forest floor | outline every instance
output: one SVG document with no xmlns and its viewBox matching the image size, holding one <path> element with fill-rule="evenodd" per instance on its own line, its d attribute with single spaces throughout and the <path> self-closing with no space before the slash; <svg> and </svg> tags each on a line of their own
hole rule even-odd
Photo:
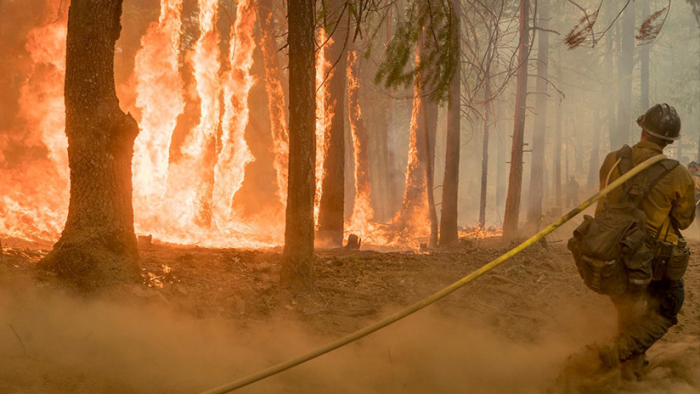
<svg viewBox="0 0 700 394">
<path fill-rule="evenodd" d="M 223 384 L 305 352 L 365 326 L 439 290 L 513 247 L 496 238 L 464 241 L 450 250 L 423 253 L 332 250 L 318 251 L 316 266 L 317 291 L 294 295 L 279 289 L 280 250 L 211 249 L 155 244 L 141 249 L 144 284 L 124 286 L 88 296 L 77 296 L 54 286 L 35 270 L 35 262 L 47 252 L 5 242 L 0 267 L 0 393 L 196 393 Z M 237 391 L 251 393 L 560 393 L 554 384 L 568 357 L 588 344 L 606 340 L 615 333 L 615 312 L 609 300 L 586 289 L 564 244 L 570 231 L 552 234 L 546 247 L 539 243 L 436 304 L 366 338 L 294 369 Z M 612 375 L 586 391 L 592 393 L 700 393 L 700 242 L 690 242 L 694 253 L 686 277 L 686 299 L 677 324 L 648 353 L 650 363 L 641 382 L 628 382 Z"/>
</svg>

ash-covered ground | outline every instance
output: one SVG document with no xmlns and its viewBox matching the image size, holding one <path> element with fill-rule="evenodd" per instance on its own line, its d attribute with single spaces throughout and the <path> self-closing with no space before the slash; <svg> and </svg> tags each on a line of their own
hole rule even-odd
<svg viewBox="0 0 700 394">
<path fill-rule="evenodd" d="M 122 286 L 91 295 L 75 295 L 56 286 L 53 281 L 35 270 L 34 265 L 44 252 L 5 240 L 0 276 L 0 393 L 195 393 L 215 387 L 303 353 L 375 321 L 441 289 L 511 248 L 497 239 L 463 242 L 451 250 L 425 253 L 330 250 L 319 251 L 316 265 L 317 291 L 294 295 L 278 288 L 280 250 L 209 249 L 155 244 L 141 249 L 144 284 Z M 251 393 L 559 393 L 554 384 L 568 357 L 588 344 L 610 338 L 615 332 L 615 312 L 608 298 L 594 294 L 582 285 L 562 235 L 550 235 L 548 245 L 538 244 L 440 302 L 364 339 L 238 392 Z M 622 393 L 700 393 L 700 258 L 693 254 L 686 277 L 686 297 L 679 324 L 649 351 L 650 364 L 642 382 L 626 382 L 613 375 L 579 392 Z M 700 242 L 692 242 L 691 249 L 700 251 Z"/>
</svg>

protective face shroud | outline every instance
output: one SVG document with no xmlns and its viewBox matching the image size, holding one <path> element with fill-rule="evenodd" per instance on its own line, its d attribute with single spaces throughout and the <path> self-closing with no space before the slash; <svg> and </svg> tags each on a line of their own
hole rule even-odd
<svg viewBox="0 0 700 394">
<path fill-rule="evenodd" d="M 646 113 L 638 118 L 637 122 L 640 127 L 649 134 L 660 139 L 668 141 L 678 140 L 680 136 L 681 123 L 680 118 L 674 108 L 665 103 L 655 105 L 646 111 Z"/>
</svg>

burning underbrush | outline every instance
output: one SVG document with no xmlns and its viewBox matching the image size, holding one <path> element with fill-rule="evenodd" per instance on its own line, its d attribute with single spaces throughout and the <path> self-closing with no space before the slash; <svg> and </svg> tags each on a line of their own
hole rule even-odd
<svg viewBox="0 0 700 394">
<path fill-rule="evenodd" d="M 47 393 L 192 393 L 211 388 L 297 355 L 364 326 L 446 286 L 509 248 L 493 238 L 449 251 L 422 253 L 333 250 L 319 251 L 316 265 L 317 291 L 293 295 L 279 289 L 280 250 L 213 249 L 152 244 L 141 249 L 144 283 L 111 289 L 89 298 L 67 294 L 35 271 L 34 264 L 45 252 L 4 244 L 0 274 L 0 392 Z M 538 244 L 484 277 L 433 306 L 364 339 L 311 362 L 242 390 L 251 393 L 285 392 L 384 393 L 458 392 L 499 393 L 542 393 L 552 386 L 567 357 L 587 344 L 607 338 L 615 332 L 614 311 L 608 300 L 590 293 L 581 282 L 565 248 L 553 241 L 547 249 Z M 687 297 L 679 322 L 649 353 L 651 363 L 643 382 L 626 383 L 613 376 L 594 389 L 608 393 L 697 393 L 700 388 L 700 314 L 698 261 L 694 255 L 687 276 Z"/>
</svg>

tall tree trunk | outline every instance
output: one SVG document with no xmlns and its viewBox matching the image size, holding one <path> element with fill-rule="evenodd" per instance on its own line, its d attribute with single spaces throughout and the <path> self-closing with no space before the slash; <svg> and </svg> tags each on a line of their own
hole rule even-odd
<svg viewBox="0 0 700 394">
<path fill-rule="evenodd" d="M 68 216 L 63 233 L 53 250 L 39 265 L 45 269 L 56 272 L 59 277 L 80 288 L 88 290 L 123 281 L 140 281 L 139 259 L 133 223 L 132 188 L 132 175 L 131 170 L 134 141 L 138 133 L 138 125 L 130 115 L 121 111 L 114 84 L 114 49 L 121 30 L 122 0 L 73 0 L 69 10 L 66 51 L 65 96 L 69 164 L 71 172 L 71 190 Z"/>
<path fill-rule="evenodd" d="M 345 114 L 344 110 L 346 86 L 346 82 L 348 27 L 348 10 L 344 8 L 344 0 L 332 0 L 327 7 L 327 22 L 334 24 L 326 27 L 327 35 L 333 41 L 327 49 L 326 56 L 333 68 L 327 81 L 326 108 L 326 116 L 325 143 L 327 148 L 325 153 L 318 221 L 319 225 L 317 237 L 320 242 L 335 246 L 342 246 L 344 218 L 345 170 Z"/>
<path fill-rule="evenodd" d="M 428 89 L 424 89 L 423 101 L 421 101 L 424 114 L 423 118 L 424 124 L 424 132 L 426 151 L 426 187 L 430 228 L 429 246 L 432 248 L 436 247 L 438 243 L 438 222 L 434 197 L 434 176 L 437 127 L 437 115 L 438 110 L 437 105 L 428 98 L 427 93 Z"/>
<path fill-rule="evenodd" d="M 618 145 L 626 144 L 630 142 L 630 131 L 632 83 L 632 72 L 634 67 L 634 63 L 635 15 L 635 2 L 630 2 L 622 15 L 622 50 L 618 64 L 619 92 L 619 109 L 617 125 L 618 129 Z"/>
<path fill-rule="evenodd" d="M 536 99 L 535 106 L 536 112 L 532 143 L 532 158 L 529 191 L 529 206 L 527 216 L 528 222 L 536 226 L 541 219 L 543 210 L 543 195 L 545 171 L 544 161 L 545 157 L 545 147 L 547 104 L 548 55 L 549 47 L 549 33 L 541 30 L 536 33 L 538 37 L 537 78 L 536 85 Z M 538 6 L 539 13 L 537 25 L 542 29 L 548 29 L 549 7 L 548 1 L 544 0 Z"/>
<path fill-rule="evenodd" d="M 314 286 L 314 214 L 313 210 L 315 190 L 315 120 L 316 103 L 315 98 L 315 69 L 314 0 L 288 0 L 289 89 L 290 101 L 288 186 L 285 231 L 285 242 L 281 275 L 281 285 L 288 287 L 301 288 Z"/>
<path fill-rule="evenodd" d="M 524 129 L 527 92 L 527 60 L 529 49 L 529 0 L 520 0 L 520 27 L 519 38 L 517 82 L 513 139 L 511 154 L 511 160 L 503 230 L 503 238 L 510 239 L 518 237 L 518 226 L 522 184 Z"/>
<path fill-rule="evenodd" d="M 650 57 L 649 59 L 651 43 L 649 43 L 641 46 L 639 55 L 640 59 L 641 89 L 640 100 L 641 110 L 646 111 L 649 107 L 649 65 Z M 650 12 L 649 1 L 641 1 L 642 13 L 642 20 L 646 20 L 648 17 Z"/>
<path fill-rule="evenodd" d="M 480 205 L 479 206 L 479 227 L 483 227 L 485 223 L 485 217 L 487 201 L 488 160 L 489 161 L 488 153 L 489 147 L 489 129 L 491 120 L 490 107 L 491 90 L 490 81 L 490 70 L 486 67 L 484 79 L 484 91 L 485 101 L 484 105 L 483 128 L 482 154 L 481 171 Z M 487 51 L 487 60 L 490 56 L 490 47 Z"/>
<path fill-rule="evenodd" d="M 619 140 L 617 135 L 616 116 L 615 107 L 616 109 L 614 93 L 615 89 L 609 89 L 606 95 L 606 115 L 608 124 L 609 146 L 610 151 L 616 150 L 620 148 Z M 607 81 L 606 85 L 610 87 L 614 85 L 613 81 L 615 80 L 613 73 L 615 52 L 613 43 L 615 42 L 614 35 L 615 29 L 611 29 L 606 38 L 606 48 L 605 73 Z M 610 14 L 607 19 L 609 24 L 613 23 L 614 15 Z"/>
<path fill-rule="evenodd" d="M 499 137 L 497 143 L 496 186 L 496 204 L 498 212 L 502 212 L 505 203 L 506 185 L 506 171 L 507 151 L 507 145 L 505 140 L 503 127 L 496 121 L 496 126 Z"/>
<path fill-rule="evenodd" d="M 442 208 L 440 223 L 440 246 L 446 246 L 458 239 L 458 199 L 460 152 L 460 105 L 461 67 L 458 66 L 452 77 L 450 84 L 448 102 L 446 147 L 445 168 L 443 183 Z M 460 26 L 459 21 L 461 16 L 459 0 L 452 0 L 452 10 L 454 29 L 451 37 L 453 46 L 457 49 L 455 61 L 459 64 L 459 38 Z"/>
<path fill-rule="evenodd" d="M 600 163 L 599 160 L 600 134 L 601 125 L 600 118 L 600 109 L 596 105 L 594 112 L 594 123 L 592 149 L 590 158 L 588 175 L 587 180 L 587 190 L 597 190 L 599 180 L 598 171 Z"/>
<path fill-rule="evenodd" d="M 561 207 L 562 205 L 562 122 L 562 98 L 558 98 L 557 103 L 557 108 L 555 124 L 555 140 L 553 165 L 554 167 L 554 178 L 553 180 L 555 192 L 556 206 Z M 561 81 L 561 65 L 558 63 L 558 80 Z"/>
</svg>

